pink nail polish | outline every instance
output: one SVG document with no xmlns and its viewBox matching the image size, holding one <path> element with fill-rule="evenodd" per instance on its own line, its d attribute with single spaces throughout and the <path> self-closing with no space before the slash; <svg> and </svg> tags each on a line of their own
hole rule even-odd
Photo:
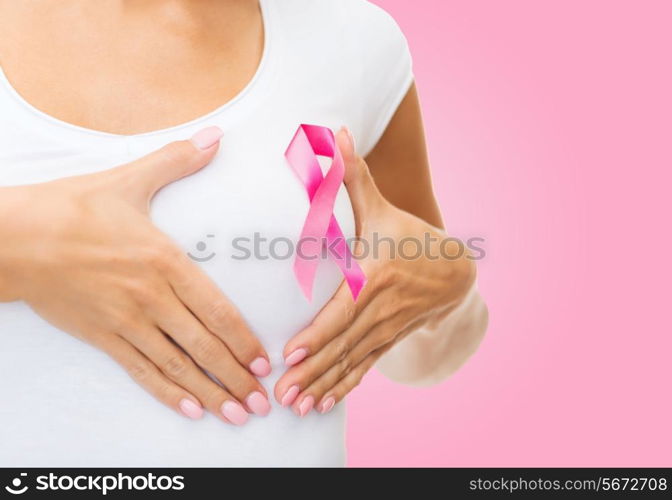
<svg viewBox="0 0 672 500">
<path fill-rule="evenodd" d="M 189 399 L 184 399 L 180 400 L 179 407 L 182 413 L 189 418 L 196 420 L 201 418 L 204 414 L 204 410 L 198 405 Z"/>
<path fill-rule="evenodd" d="M 335 403 L 335 398 L 331 397 L 329 397 L 322 403 L 321 408 L 321 413 L 323 414 L 327 413 L 334 407 Z"/>
<path fill-rule="evenodd" d="M 294 401 L 298 395 L 300 391 L 299 385 L 292 385 L 286 392 L 281 401 L 281 405 L 284 407 L 290 406 Z"/>
<path fill-rule="evenodd" d="M 297 364 L 303 360 L 308 354 L 308 350 L 304 348 L 300 348 L 295 350 L 291 353 L 285 358 L 285 364 L 288 366 L 293 366 Z"/>
<path fill-rule="evenodd" d="M 249 415 L 242 406 L 238 403 L 230 400 L 223 403 L 221 411 L 225 418 L 231 423 L 235 425 L 241 426 L 245 424 L 249 417 Z"/>
<path fill-rule="evenodd" d="M 253 374 L 260 377 L 264 377 L 268 376 L 271 372 L 271 366 L 267 359 L 261 357 L 257 357 L 250 365 L 250 369 Z"/>
<path fill-rule="evenodd" d="M 223 135 L 223 131 L 218 127 L 212 126 L 199 131 L 191 138 L 191 142 L 200 150 L 204 150 L 208 149 L 214 145 L 220 140 Z"/>
<path fill-rule="evenodd" d="M 270 404 L 268 400 L 261 392 L 255 391 L 248 396 L 246 400 L 247 406 L 256 414 L 262 416 L 268 415 L 271 410 Z"/>
<path fill-rule="evenodd" d="M 299 406 L 299 413 L 301 417 L 303 417 L 310 412 L 314 405 L 314 400 L 313 396 L 306 396 L 302 401 Z"/>
</svg>

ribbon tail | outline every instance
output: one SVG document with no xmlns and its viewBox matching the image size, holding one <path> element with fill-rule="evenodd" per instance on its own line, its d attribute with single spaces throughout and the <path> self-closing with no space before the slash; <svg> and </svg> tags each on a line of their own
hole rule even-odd
<svg viewBox="0 0 672 500">
<path fill-rule="evenodd" d="M 294 263 L 294 273 L 302 291 L 308 302 L 312 302 L 312 292 L 315 275 L 316 266 L 311 266 L 311 261 L 297 258 Z"/>
<path fill-rule="evenodd" d="M 333 214 L 334 205 L 337 193 L 343 182 L 344 170 L 343 159 L 336 145 L 333 132 L 325 127 L 304 124 L 299 126 L 285 153 L 289 164 L 306 188 L 310 204 L 297 250 L 300 246 L 294 264 L 294 272 L 305 297 L 311 302 L 312 291 L 318 263 L 318 257 L 322 246 L 320 242 L 325 235 L 336 253 L 333 258 L 344 276 L 355 301 L 366 282 L 366 277 L 360 266 L 354 259 L 343 234 Z M 326 175 L 323 175 L 317 156 L 331 156 L 332 163 Z M 304 256 L 303 252 L 306 242 L 310 248 L 309 257 Z"/>
<path fill-rule="evenodd" d="M 344 235 L 335 217 L 332 215 L 327 232 L 327 240 L 330 249 L 333 249 L 331 255 L 343 275 L 350 289 L 352 297 L 356 301 L 360 293 L 367 281 L 366 276 L 353 255 L 348 245 Z"/>
</svg>

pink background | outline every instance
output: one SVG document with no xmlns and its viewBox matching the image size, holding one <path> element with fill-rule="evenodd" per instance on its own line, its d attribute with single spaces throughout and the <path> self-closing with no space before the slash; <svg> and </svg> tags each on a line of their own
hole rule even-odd
<svg viewBox="0 0 672 500">
<path fill-rule="evenodd" d="M 400 387 L 372 372 L 350 399 L 349 442 L 350 466 L 672 466 L 672 331 L 669 310 L 672 242 L 670 237 L 672 142 L 671 2 L 664 1 L 521 1 L 377 0 L 395 17 L 406 34 L 413 52 L 416 79 L 421 94 L 436 188 L 450 232 L 461 237 L 485 236 L 487 257 L 480 265 L 480 288 L 490 307 L 491 326 L 479 352 L 451 379 L 429 390 Z"/>
</svg>

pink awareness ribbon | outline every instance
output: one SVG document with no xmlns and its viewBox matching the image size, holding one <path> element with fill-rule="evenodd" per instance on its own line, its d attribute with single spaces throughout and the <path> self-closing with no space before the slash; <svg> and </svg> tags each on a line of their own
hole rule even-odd
<svg viewBox="0 0 672 500">
<path fill-rule="evenodd" d="M 333 213 L 336 196 L 343 181 L 345 170 L 343 159 L 332 131 L 326 127 L 302 124 L 298 128 L 285 153 L 287 161 L 304 185 L 310 202 L 310 207 L 301 234 L 294 263 L 294 273 L 306 298 L 310 301 L 312 297 L 312 290 L 320 253 L 325 241 L 329 245 L 330 253 L 344 276 L 355 301 L 366 282 L 366 276 L 352 255 L 342 231 Z M 323 156 L 333 158 L 327 174 L 323 175 L 317 156 Z"/>
</svg>

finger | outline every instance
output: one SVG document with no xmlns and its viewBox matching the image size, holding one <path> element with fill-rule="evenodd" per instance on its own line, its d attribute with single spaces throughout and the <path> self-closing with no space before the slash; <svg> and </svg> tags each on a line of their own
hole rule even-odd
<svg viewBox="0 0 672 500">
<path fill-rule="evenodd" d="M 247 409 L 253 413 L 264 416 L 268 414 L 271 409 L 266 391 L 254 376 L 238 362 L 222 340 L 206 329 L 179 301 L 175 299 L 174 303 L 166 301 L 164 314 L 159 314 L 159 327 L 187 352 L 199 367 L 203 368 L 216 377 L 233 396 L 244 403 Z"/>
<path fill-rule="evenodd" d="M 312 408 L 315 403 L 322 401 L 325 394 L 331 389 L 344 377 L 363 362 L 371 354 L 394 340 L 399 332 L 399 322 L 394 319 L 380 323 L 371 329 L 350 352 L 347 356 L 331 365 L 322 365 L 321 373 L 314 377 L 311 383 L 303 385 L 301 381 L 296 383 L 305 389 L 299 393 L 292 406 L 297 415 L 304 416 Z"/>
<path fill-rule="evenodd" d="M 311 323 L 290 340 L 285 346 L 283 355 L 287 366 L 295 366 L 309 356 L 319 352 L 336 337 L 351 326 L 362 310 L 366 307 L 371 296 L 373 285 L 369 288 L 363 290 L 357 302 L 354 302 L 347 283 L 343 282 L 334 295 L 316 316 Z"/>
<path fill-rule="evenodd" d="M 179 255 L 171 267 L 168 278 L 175 293 L 182 302 L 205 327 L 223 341 L 238 361 L 255 375 L 261 377 L 267 376 L 272 371 L 268 355 L 239 312 L 217 286 L 198 266 L 184 255 Z"/>
<path fill-rule="evenodd" d="M 116 168 L 113 173 L 119 177 L 119 186 L 127 197 L 144 209 L 157 191 L 166 185 L 193 173 L 207 165 L 214 157 L 218 150 L 220 139 L 224 133 L 217 127 L 209 127 L 198 132 L 188 141 L 177 141 L 169 144 L 129 164 Z"/>
<path fill-rule="evenodd" d="M 337 335 L 322 349 L 302 362 L 290 368 L 277 382 L 274 390 L 276 399 L 284 406 L 290 405 L 296 400 L 300 390 L 308 387 L 316 380 L 333 367 L 342 373 L 361 361 L 366 354 L 392 339 L 408 326 L 412 316 L 411 310 L 398 303 L 395 290 L 389 289 L 377 295 L 358 316 L 350 327 Z"/>
<path fill-rule="evenodd" d="M 357 387 L 379 358 L 392 347 L 391 343 L 382 348 L 369 354 L 364 360 L 344 377 L 329 391 L 318 401 L 316 408 L 317 411 L 323 414 L 327 413 L 333 409 L 335 405 L 341 401 L 353 390 Z"/>
<path fill-rule="evenodd" d="M 128 332 L 121 332 L 121 336 L 151 361 L 160 371 L 167 378 L 194 394 L 210 412 L 227 422 L 237 425 L 242 425 L 248 420 L 248 413 L 236 398 L 216 383 L 198 367 L 194 363 L 188 355 L 166 337 L 162 332 L 155 328 L 148 328 L 142 331 Z"/>
<path fill-rule="evenodd" d="M 377 325 L 379 321 L 374 308 L 366 308 L 357 318 L 353 325 L 344 332 L 342 331 L 337 335 L 323 348 L 316 353 L 290 368 L 276 383 L 275 392 L 276 400 L 284 405 L 289 404 L 285 394 L 293 387 L 297 386 L 302 389 L 306 388 L 329 369 L 336 365 L 340 366 L 347 362 L 349 353 L 369 331 Z"/>
<path fill-rule="evenodd" d="M 355 142 L 351 132 L 346 127 L 342 127 L 336 134 L 336 143 L 340 150 L 343 157 L 345 169 L 344 181 L 352 204 L 354 212 L 358 221 L 366 217 L 369 210 L 376 205 L 377 201 L 382 199 L 382 196 L 377 188 L 369 170 L 368 166 L 363 158 L 356 154 L 355 149 Z"/>
<path fill-rule="evenodd" d="M 284 405 L 290 404 L 287 393 L 295 384 L 304 388 L 324 373 L 327 368 L 344 361 L 349 353 L 365 335 L 380 323 L 396 315 L 400 311 L 389 306 L 396 303 L 394 290 L 389 289 L 379 293 L 372 299 L 366 296 L 361 298 L 361 302 L 357 304 L 354 314 L 341 312 L 348 302 L 342 298 L 340 303 L 336 298 L 348 293 L 346 286 L 344 291 L 340 289 L 336 295 L 317 316 L 311 325 L 299 334 L 286 345 L 285 353 L 293 349 L 285 361 L 291 367 L 276 383 L 275 391 L 276 399 Z M 371 293 L 376 293 L 373 287 Z"/>
<path fill-rule="evenodd" d="M 148 359 L 133 346 L 117 335 L 107 335 L 105 342 L 100 342 L 99 346 L 113 358 L 116 362 L 122 366 L 133 379 L 137 383 L 160 402 L 187 417 L 193 419 L 199 419 L 203 416 L 204 410 L 198 399 L 183 388 L 171 381 Z"/>
</svg>

